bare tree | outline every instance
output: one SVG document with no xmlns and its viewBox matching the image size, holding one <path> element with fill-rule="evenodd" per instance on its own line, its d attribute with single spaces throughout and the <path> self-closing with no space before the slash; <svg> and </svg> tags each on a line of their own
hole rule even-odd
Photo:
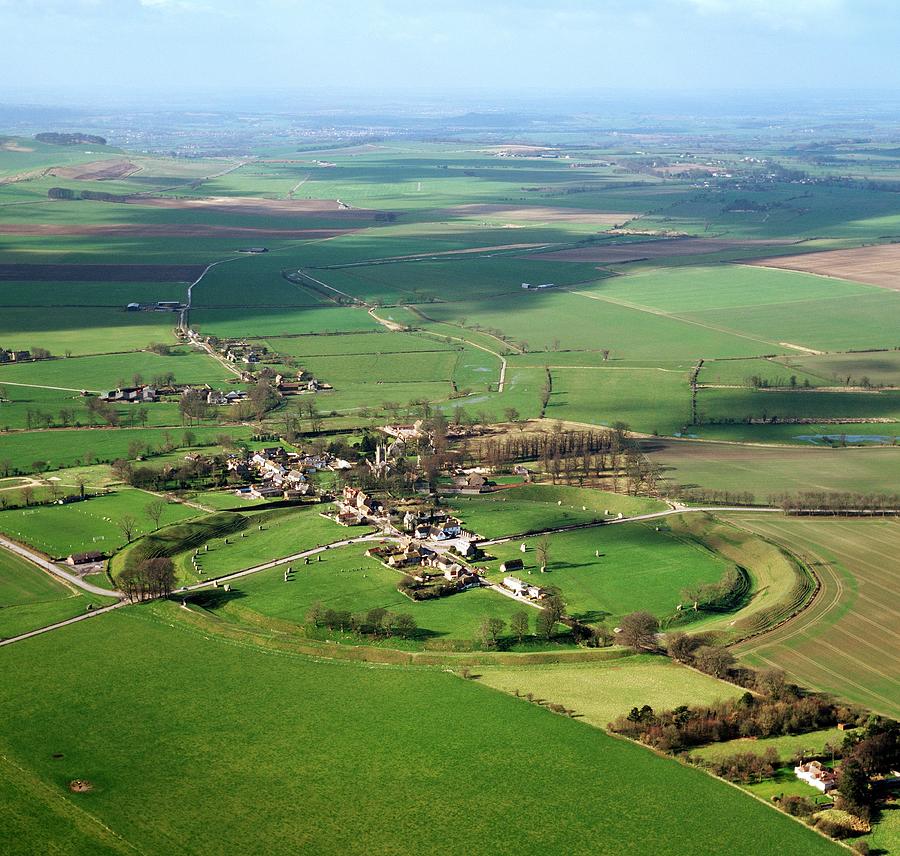
<svg viewBox="0 0 900 856">
<path fill-rule="evenodd" d="M 551 540 L 546 534 L 537 541 L 536 548 L 536 556 L 538 565 L 542 570 L 549 565 L 551 552 Z"/>
<path fill-rule="evenodd" d="M 137 526 L 137 520 L 133 515 L 125 514 L 119 519 L 118 524 L 120 530 L 128 543 L 132 542 Z"/>
<path fill-rule="evenodd" d="M 165 503 L 161 500 L 156 500 L 149 503 L 145 508 L 145 512 L 149 518 L 153 521 L 155 529 L 159 529 L 161 520 L 165 509 Z"/>
</svg>

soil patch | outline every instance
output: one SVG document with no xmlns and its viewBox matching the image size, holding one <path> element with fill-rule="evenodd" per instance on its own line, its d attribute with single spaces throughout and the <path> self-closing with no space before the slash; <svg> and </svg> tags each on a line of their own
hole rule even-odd
<svg viewBox="0 0 900 856">
<path fill-rule="evenodd" d="M 149 207 L 191 210 L 199 212 L 209 211 L 254 216 L 273 216 L 296 217 L 313 216 L 320 217 L 325 214 L 343 219 L 361 221 L 374 221 L 377 215 L 383 213 L 367 209 L 346 208 L 335 200 L 309 199 L 268 199 L 257 197 L 165 197 L 135 196 L 126 200 L 126 204 L 136 204 Z"/>
<path fill-rule="evenodd" d="M 55 167 L 48 171 L 47 175 L 74 180 L 106 180 L 117 179 L 129 176 L 141 170 L 141 167 L 127 160 L 111 159 L 81 164 L 71 167 Z"/>
<path fill-rule="evenodd" d="M 204 265 L 167 265 L 137 264 L 129 265 L 55 264 L 28 264 L 10 263 L 0 265 L 0 281 L 136 282 L 194 282 L 204 269 Z"/>
<path fill-rule="evenodd" d="M 772 247 L 784 243 L 793 243 L 793 241 L 761 240 L 734 240 L 698 238 L 674 238 L 649 241 L 638 241 L 614 245 L 584 247 L 539 254 L 532 257 L 539 260 L 556 261 L 591 262 L 604 264 L 623 263 L 675 256 L 703 255 L 735 249 L 745 249 L 749 247 L 764 246 Z"/>
<path fill-rule="evenodd" d="M 761 266 L 792 270 L 855 281 L 900 292 L 900 244 L 881 245 L 842 250 L 833 250 L 797 255 L 760 259 L 747 263 Z"/>
<path fill-rule="evenodd" d="M 610 226 L 624 223 L 638 215 L 634 213 L 588 211 L 571 208 L 565 208 L 546 206 L 514 206 L 499 204 L 466 204 L 430 212 L 433 218 L 456 218 L 478 216 L 486 216 L 504 220 L 526 222 L 568 222 Z"/>
</svg>

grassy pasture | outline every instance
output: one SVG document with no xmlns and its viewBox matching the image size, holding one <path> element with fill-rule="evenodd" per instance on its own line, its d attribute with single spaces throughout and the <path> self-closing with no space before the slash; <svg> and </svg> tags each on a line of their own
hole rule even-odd
<svg viewBox="0 0 900 856">
<path fill-rule="evenodd" d="M 312 271 L 314 276 L 332 286 L 362 299 L 390 302 L 421 302 L 431 300 L 448 302 L 520 292 L 522 282 L 570 284 L 596 280 L 604 275 L 591 265 L 539 262 L 528 256 L 514 256 L 504 249 L 493 250 L 488 248 L 478 253 L 463 253 L 453 256 Z M 529 236 L 520 234 L 516 231 L 489 238 L 498 242 L 497 247 L 527 244 Z"/>
<path fill-rule="evenodd" d="M 780 421 L 793 418 L 817 419 L 840 418 L 878 418 L 894 421 L 900 420 L 900 391 L 828 391 L 744 389 L 713 389 L 702 389 L 698 395 L 698 412 L 701 420 L 715 420 L 776 419 Z M 833 425 L 831 433 L 853 433 L 840 425 Z M 807 434 L 805 425 L 795 425 L 798 434 Z"/>
<path fill-rule="evenodd" d="M 825 422 L 801 424 L 751 424 L 742 423 L 696 426 L 690 426 L 690 437 L 755 444 L 767 444 L 771 443 L 804 446 L 811 445 L 826 447 L 849 445 L 896 445 L 900 436 L 900 425 L 890 422 L 868 423 L 863 422 L 834 424 Z"/>
<path fill-rule="evenodd" d="M 791 377 L 796 378 L 796 384 L 802 386 L 806 380 L 813 388 L 826 385 L 821 376 L 806 371 L 794 364 L 794 358 L 769 359 L 708 360 L 702 365 L 698 378 L 699 383 L 705 385 L 733 385 L 750 386 L 750 378 L 757 377 L 766 380 L 772 386 L 789 386 Z"/>
<path fill-rule="evenodd" d="M 155 428 L 85 429 L 65 429 L 49 433 L 41 431 L 23 431 L 0 435 L 0 461 L 9 461 L 12 468 L 25 473 L 33 471 L 32 462 L 43 461 L 51 468 L 67 467 L 84 463 L 88 456 L 97 461 L 110 462 L 118 458 L 126 458 L 131 442 L 138 442 L 158 451 L 170 440 L 177 445 L 183 444 L 183 430 L 175 427 L 168 429 Z M 197 426 L 190 429 L 194 435 L 196 443 L 211 443 L 222 434 L 237 439 L 248 437 L 251 431 L 243 426 L 213 427 Z"/>
<path fill-rule="evenodd" d="M 500 582 L 504 575 L 499 570 L 500 561 L 513 558 L 524 558 L 526 580 L 541 585 L 558 587 L 568 602 L 568 613 L 587 621 L 614 620 L 634 610 L 647 610 L 662 618 L 674 614 L 683 589 L 697 584 L 717 582 L 726 571 L 726 563 L 710 551 L 661 527 L 659 531 L 651 524 L 627 523 L 549 535 L 551 555 L 547 574 L 541 574 L 537 565 L 534 538 L 525 539 L 528 549 L 524 555 L 520 553 L 520 540 L 492 546 L 489 551 L 495 560 L 487 563 L 490 578 Z"/>
<path fill-rule="evenodd" d="M 900 386 L 900 351 L 882 351 L 878 352 L 831 354 L 820 356 L 801 356 L 785 357 L 780 359 L 791 371 L 798 369 L 821 379 L 820 383 L 831 384 L 845 384 L 850 377 L 850 385 L 859 384 L 863 377 L 868 377 L 873 385 L 882 386 Z"/>
<path fill-rule="evenodd" d="M 690 390 L 687 374 L 676 370 L 652 368 L 566 368 L 552 368 L 553 388 L 545 415 L 549 418 L 611 426 L 617 422 L 625 422 L 632 430 L 649 433 L 671 434 L 682 429 L 690 420 Z"/>
<path fill-rule="evenodd" d="M 794 301 L 787 305 L 775 303 L 747 307 L 699 309 L 684 313 L 683 318 L 699 323 L 732 330 L 751 337 L 758 337 L 775 344 L 761 353 L 786 353 L 793 349 L 777 345 L 783 342 L 817 350 L 841 350 L 871 348 L 893 348 L 899 344 L 897 332 L 900 321 L 900 293 L 866 286 L 867 293 L 850 295 L 827 300 L 820 298 Z M 721 356 L 711 352 L 708 356 Z"/>
<path fill-rule="evenodd" d="M 213 309 L 205 308 L 191 312 L 192 327 L 205 334 L 223 337 L 268 337 L 303 333 L 350 332 L 361 332 L 379 329 L 380 325 L 361 308 L 319 307 L 268 310 L 260 307 L 247 308 Z"/>
<path fill-rule="evenodd" d="M 92 550 L 111 552 L 123 546 L 126 540 L 119 526 L 119 521 L 127 514 L 136 519 L 135 535 L 139 535 L 152 530 L 154 525 L 145 512 L 147 505 L 158 498 L 153 495 L 136 489 L 121 489 L 112 493 L 69 505 L 13 509 L 0 512 L 0 530 L 13 539 L 26 543 L 54 558 L 63 557 L 73 552 Z M 197 510 L 177 503 L 166 503 L 162 519 L 163 525 L 197 514 Z"/>
<path fill-rule="evenodd" d="M 66 629 L 66 645 L 46 636 L 4 650 L 2 707 L 4 765 L 14 764 L 33 786 L 13 789 L 13 803 L 3 802 L 29 848 L 38 852 L 59 830 L 60 821 L 44 825 L 39 821 L 61 810 L 95 822 L 75 845 L 99 853 L 107 828 L 126 843 L 155 851 L 186 852 L 177 842 L 190 841 L 194 853 L 241 853 L 263 838 L 272 854 L 311 850 L 348 853 L 445 852 L 544 853 L 566 848 L 574 838 L 592 838 L 598 854 L 619 853 L 622 847 L 667 856 L 684 853 L 688 834 L 691 853 L 707 856 L 726 850 L 756 855 L 782 848 L 806 855 L 837 852 L 835 845 L 712 778 L 575 722 L 437 671 L 368 667 L 279 656 L 251 647 L 226 644 L 181 622 L 177 606 L 164 604 L 116 613 Z M 506 784 L 477 813 L 455 807 L 445 794 L 466 791 L 473 781 L 488 781 L 502 768 Z M 421 739 L 419 724 L 442 711 L 441 741 Z M 86 795 L 69 795 L 64 787 L 73 777 L 90 779 L 95 789 Z M 243 807 L 275 781 L 281 783 L 270 798 L 258 800 L 249 826 Z M 218 816 L 215 837 L 195 835 L 211 812 Z M 129 741 L 122 743 L 120 710 L 132 710 Z M 700 805 L 704 824 L 688 831 L 684 822 Z M 571 781 L 579 780 L 581 799 L 571 799 Z M 114 649 L 117 657 L 95 657 L 97 651 Z M 297 823 L 297 805 L 303 802 L 303 823 Z M 153 753 L 133 748 L 153 745 Z"/>
<path fill-rule="evenodd" d="M 301 335 L 290 337 L 270 337 L 264 341 L 270 349 L 285 354 L 301 358 L 360 354 L 403 353 L 413 353 L 418 351 L 451 350 L 456 346 L 433 337 L 408 333 L 390 332 L 382 328 L 378 330 L 365 333 L 349 333 L 338 335 Z"/>
<path fill-rule="evenodd" d="M 641 445 L 651 459 L 662 466 L 664 479 L 686 487 L 701 487 L 717 490 L 754 492 L 757 502 L 765 503 L 770 495 L 815 490 L 866 492 L 890 492 L 895 490 L 900 474 L 900 450 L 885 448 L 869 449 L 861 448 L 833 449 L 775 446 L 761 446 L 681 440 L 649 440 Z M 796 433 L 805 433 L 810 426 L 790 426 Z M 844 426 L 829 426 L 830 430 L 843 430 Z"/>
<path fill-rule="evenodd" d="M 143 312 L 126 313 L 123 309 L 85 307 L 49 308 L 9 307 L 0 312 L 0 340 L 6 349 L 29 349 L 36 346 L 48 348 L 56 356 L 69 350 L 75 355 L 116 353 L 144 348 L 152 341 L 171 342 L 178 315 L 171 313 Z"/>
<path fill-rule="evenodd" d="M 894 520 L 844 520 L 753 517 L 736 515 L 730 518 L 741 526 L 786 546 L 808 560 L 823 586 L 814 604 L 785 626 L 738 646 L 735 650 L 749 665 L 781 667 L 802 685 L 828 692 L 894 717 L 900 713 L 900 685 L 893 667 L 900 656 L 896 629 L 900 607 L 897 594 L 898 576 L 895 559 L 900 539 L 900 525 Z"/>
<path fill-rule="evenodd" d="M 320 516 L 320 507 L 253 513 L 251 505 L 248 509 L 249 525 L 241 533 L 228 536 L 228 544 L 221 538 L 208 543 L 210 549 L 201 551 L 202 574 L 198 575 L 193 571 L 191 562 L 192 550 L 177 556 L 175 560 L 179 578 L 185 582 L 220 576 L 326 544 L 346 536 L 347 530 Z M 229 509 L 241 505 L 242 500 L 232 495 Z M 360 529 L 357 534 L 363 534 L 367 530 Z"/>
<path fill-rule="evenodd" d="M 461 317 L 489 329 L 499 329 L 520 343 L 527 343 L 529 348 L 555 350 L 556 343 L 564 349 L 588 350 L 609 349 L 615 359 L 673 361 L 717 356 L 724 357 L 752 356 L 778 351 L 764 336 L 758 337 L 730 331 L 725 324 L 717 326 L 669 316 L 656 310 L 650 311 L 623 305 L 583 289 L 571 293 L 563 290 L 551 289 L 545 292 L 523 291 L 498 298 L 487 298 L 422 307 L 428 316 L 438 321 L 452 321 Z"/>
<path fill-rule="evenodd" d="M 286 583 L 282 579 L 286 564 L 232 582 L 231 597 L 203 591 L 191 599 L 222 617 L 283 633 L 296 632 L 306 623 L 306 615 L 313 603 L 320 602 L 324 608 L 359 612 L 378 607 L 411 614 L 419 627 L 416 635 L 407 640 L 396 638 L 365 641 L 367 645 L 414 650 L 425 648 L 449 649 L 478 647 L 481 620 L 487 616 L 500 618 L 507 622 L 522 605 L 488 589 L 477 589 L 436 600 L 414 602 L 397 591 L 400 573 L 364 556 L 366 543 L 326 551 L 322 561 L 293 562 L 293 579 Z M 527 640 L 520 644 L 507 637 L 503 647 L 513 651 L 560 647 L 559 643 L 543 643 Z M 359 638 L 348 632 L 344 634 L 320 629 L 316 635 L 343 644 L 359 644 Z M 533 623 L 536 611 L 528 610 Z"/>
<path fill-rule="evenodd" d="M 807 756 L 823 753 L 825 745 L 839 746 L 850 732 L 842 731 L 836 728 L 831 728 L 804 734 L 779 736 L 768 738 L 739 738 L 694 749 L 691 754 L 706 760 L 719 760 L 739 752 L 753 752 L 761 755 L 770 747 L 775 749 L 781 759 L 787 760 L 797 753 L 802 752 Z"/>
<path fill-rule="evenodd" d="M 682 704 L 698 705 L 736 698 L 741 694 L 740 688 L 683 666 L 667 658 L 639 655 L 606 662 L 583 664 L 521 667 L 489 666 L 479 668 L 479 681 L 504 692 L 531 692 L 537 698 L 573 708 L 585 722 L 602 729 L 611 721 L 635 707 L 639 708 L 646 704 L 657 710 L 671 709 Z"/>
<path fill-rule="evenodd" d="M 84 612 L 89 602 L 97 606 L 113 601 L 85 594 L 76 588 L 53 577 L 36 566 L 5 550 L 0 549 L 0 638 L 7 638 L 75 616 Z"/>
<path fill-rule="evenodd" d="M 114 308 L 120 310 L 130 302 L 149 304 L 162 300 L 186 300 L 187 285 L 183 283 L 164 282 L 128 283 L 105 282 L 87 283 L 82 282 L 4 281 L 1 301 L 3 306 L 50 307 L 70 306 Z"/>
<path fill-rule="evenodd" d="M 660 268 L 605 280 L 590 288 L 590 292 L 608 298 L 677 315 L 716 309 L 748 309 L 755 306 L 779 305 L 788 313 L 790 304 L 814 301 L 843 300 L 873 294 L 871 287 L 839 280 L 827 280 L 820 277 L 792 272 L 738 265 L 718 265 Z"/>
<path fill-rule="evenodd" d="M 549 485 L 523 485 L 493 493 L 449 499 L 449 504 L 470 529 L 485 537 L 493 538 L 556 527 L 596 521 L 603 518 L 605 510 L 614 515 L 621 513 L 628 516 L 666 509 L 665 503 L 650 499 L 631 497 L 599 490 Z"/>
<path fill-rule="evenodd" d="M 177 383 L 220 383 L 235 378 L 217 361 L 203 353 L 186 349 L 176 349 L 167 357 L 148 352 L 65 358 L 17 365 L 11 364 L 0 366 L 0 385 L 11 382 L 103 391 L 116 388 L 119 380 L 124 380 L 126 385 L 131 385 L 133 376 L 139 373 L 148 383 L 157 375 L 173 372 Z"/>
</svg>

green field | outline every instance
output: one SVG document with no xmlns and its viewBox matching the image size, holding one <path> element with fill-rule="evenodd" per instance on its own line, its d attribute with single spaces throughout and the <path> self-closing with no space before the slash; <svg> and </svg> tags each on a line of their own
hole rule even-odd
<svg viewBox="0 0 900 856">
<path fill-rule="evenodd" d="M 802 734 L 777 736 L 769 738 L 738 738 L 693 749 L 690 754 L 705 760 L 718 760 L 737 753 L 748 752 L 762 754 L 770 747 L 775 749 L 781 759 L 786 761 L 798 754 L 803 754 L 807 757 L 824 754 L 826 746 L 840 747 L 845 737 L 852 733 L 835 728 Z"/>
<path fill-rule="evenodd" d="M 478 496 L 452 498 L 449 503 L 468 528 L 488 539 L 601 520 L 607 515 L 614 516 L 620 513 L 627 516 L 663 510 L 668 506 L 659 501 L 640 497 L 631 497 L 598 490 L 549 485 L 523 485 Z"/>
<path fill-rule="evenodd" d="M 894 492 L 900 477 L 900 450 L 892 448 L 852 448 L 840 449 L 742 445 L 731 443 L 697 442 L 686 440 L 648 440 L 641 446 L 651 459 L 663 468 L 663 476 L 668 482 L 688 489 L 699 488 L 753 493 L 757 502 L 764 505 L 772 495 L 818 490 L 860 492 Z M 791 426 L 794 431 L 806 433 L 810 426 Z M 830 426 L 835 431 L 843 426 Z"/>
<path fill-rule="evenodd" d="M 570 707 L 586 722 L 603 729 L 614 719 L 646 704 L 657 710 L 671 709 L 681 704 L 709 704 L 738 697 L 741 693 L 740 688 L 683 666 L 663 657 L 639 655 L 604 663 L 523 667 L 491 666 L 479 668 L 479 682 L 509 693 L 532 693 L 536 698 Z"/>
<path fill-rule="evenodd" d="M 89 603 L 98 606 L 113 602 L 104 598 L 85 594 L 71 585 L 55 578 L 36 566 L 5 550 L 0 549 L 0 638 L 7 638 L 84 613 Z"/>
<path fill-rule="evenodd" d="M 158 496 L 135 489 L 121 489 L 109 494 L 62 506 L 56 505 L 6 510 L 0 513 L 0 531 L 11 538 L 29 545 L 52 557 L 63 558 L 71 553 L 94 550 L 110 553 L 127 543 L 119 523 L 124 517 L 129 516 L 135 519 L 135 536 L 152 530 L 155 526 L 145 511 L 148 504 L 158 500 Z M 181 504 L 169 502 L 165 504 L 162 520 L 163 525 L 198 514 L 197 510 Z"/>
<path fill-rule="evenodd" d="M 769 853 L 778 848 L 806 854 L 837 852 L 835 846 L 787 818 L 697 771 L 607 736 L 590 727 L 437 671 L 370 667 L 278 656 L 251 647 L 228 645 L 183 623 L 175 606 L 165 605 L 125 611 L 67 629 L 63 647 L 52 634 L 4 650 L 0 710 L 4 720 L 3 765 L 12 766 L 14 802 L 3 805 L 30 850 L 37 851 L 75 817 L 83 819 L 71 846 L 81 852 L 103 852 L 101 846 L 198 853 L 243 852 L 263 839 L 270 854 L 310 850 L 345 853 L 444 852 L 548 853 L 568 847 L 574 838 L 592 839 L 595 852 L 681 854 L 688 834 L 692 854 Z M 446 795 L 495 778 L 503 769 L 505 784 L 474 812 L 448 803 Z M 710 833 L 685 825 L 698 803 L 702 805 Z M 440 709 L 440 740 L 424 739 L 422 723 L 432 720 Z M 79 777 L 94 785 L 88 794 L 68 794 L 65 783 Z M 195 834 L 212 813 L 217 817 L 215 837 Z M 123 742 L 121 710 L 129 710 L 129 740 Z M 254 801 L 253 826 L 246 824 L 246 801 Z M 572 781 L 578 780 L 580 799 L 572 800 Z M 95 657 L 114 645 L 117 657 Z M 519 816 L 531 817 L 525 836 Z M 303 823 L 296 823 L 301 802 Z"/>
<path fill-rule="evenodd" d="M 520 540 L 489 547 L 495 561 L 488 563 L 491 578 L 499 582 L 504 576 L 499 570 L 500 561 L 523 557 L 525 564 L 526 581 L 539 585 L 558 587 L 567 601 L 569 614 L 587 621 L 606 620 L 611 623 L 623 615 L 636 610 L 650 611 L 660 617 L 671 616 L 682 601 L 681 591 L 694 585 L 717 582 L 726 571 L 726 563 L 716 555 L 690 540 L 672 534 L 667 527 L 657 527 L 651 524 L 627 523 L 608 525 L 549 536 L 551 555 L 546 574 L 541 574 L 536 562 L 534 538 L 526 539 L 527 553 L 520 554 Z"/>
<path fill-rule="evenodd" d="M 480 647 L 479 630 L 483 617 L 496 617 L 506 622 L 523 606 L 497 593 L 484 589 L 469 590 L 443 599 L 415 602 L 396 591 L 402 574 L 364 556 L 367 543 L 327 551 L 320 562 L 314 557 L 308 566 L 301 561 L 292 561 L 293 577 L 286 583 L 283 578 L 287 563 L 232 582 L 229 596 L 208 591 L 192 596 L 193 601 L 222 617 L 281 633 L 296 632 L 305 624 L 308 611 L 317 602 L 327 609 L 363 612 L 379 607 L 398 613 L 410 613 L 414 618 L 419 630 L 409 639 L 362 639 L 352 634 L 321 630 L 312 635 L 347 644 L 364 644 L 401 649 L 471 650 Z M 544 648 L 559 649 L 559 643 L 544 644 L 530 638 L 518 643 L 505 631 L 501 637 L 504 650 L 527 651 Z M 529 611 L 533 626 L 535 612 Z M 207 557 L 202 553 L 204 571 Z"/>
</svg>

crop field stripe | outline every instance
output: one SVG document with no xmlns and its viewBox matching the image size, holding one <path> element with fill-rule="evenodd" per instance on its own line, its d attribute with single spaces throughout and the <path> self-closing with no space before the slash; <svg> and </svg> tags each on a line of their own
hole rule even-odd
<svg viewBox="0 0 900 856">
<path fill-rule="evenodd" d="M 826 560 L 818 544 L 815 524 L 808 522 L 783 524 L 753 521 L 753 529 L 777 541 L 790 544 L 813 561 L 814 569 L 822 582 L 819 597 L 801 614 L 784 626 L 745 645 L 736 646 L 736 651 L 781 667 L 794 663 L 797 675 L 814 685 L 827 686 L 838 694 L 842 685 L 855 688 L 863 699 L 871 699 L 886 705 L 886 711 L 895 712 L 900 691 L 892 697 L 873 686 L 862 684 L 856 679 L 861 672 L 876 675 L 883 680 L 885 687 L 900 687 L 896 677 L 878 668 L 886 653 L 884 646 L 867 639 L 856 632 L 871 627 L 883 635 L 900 638 L 890 627 L 896 625 L 898 612 L 895 607 L 873 599 L 855 590 L 850 600 L 844 601 L 848 589 L 834 559 Z M 882 624 L 851 609 L 858 598 L 888 614 Z M 896 590 L 879 584 L 864 574 L 847 574 L 865 586 L 873 585 L 896 597 Z M 799 647 L 814 646 L 831 652 L 827 661 L 813 659 Z M 861 658 L 849 653 L 861 645 L 872 650 L 875 657 Z M 841 648 L 828 638 L 847 640 Z M 834 523 L 843 532 L 850 524 Z M 830 617 L 836 609 L 841 613 L 835 618 Z M 833 688 L 831 680 L 839 681 Z M 816 675 L 828 675 L 818 680 Z M 873 571 L 876 566 L 865 566 Z"/>
<path fill-rule="evenodd" d="M 780 343 L 762 339 L 748 334 L 741 333 L 730 328 L 714 325 L 690 318 L 670 313 L 657 309 L 609 297 L 568 289 L 561 289 L 569 293 L 587 298 L 620 306 L 634 311 L 641 312 L 699 327 L 723 334 L 745 339 L 759 344 L 771 346 L 781 349 Z"/>
</svg>

